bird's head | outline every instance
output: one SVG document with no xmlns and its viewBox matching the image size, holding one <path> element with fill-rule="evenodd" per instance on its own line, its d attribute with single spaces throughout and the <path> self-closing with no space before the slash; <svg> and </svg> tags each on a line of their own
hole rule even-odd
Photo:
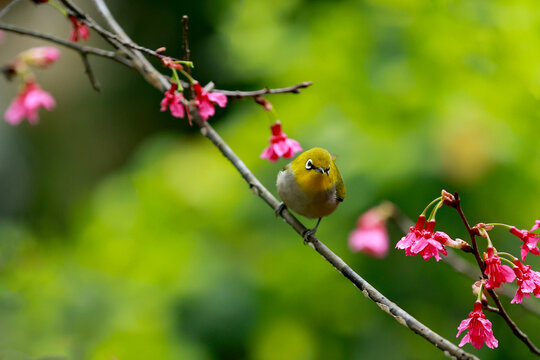
<svg viewBox="0 0 540 360">
<path fill-rule="evenodd" d="M 299 155 L 296 159 L 292 161 L 291 166 L 298 184 L 306 192 L 315 192 L 329 190 L 336 182 L 339 175 L 332 156 L 327 150 L 320 148 L 312 148 Z"/>
</svg>

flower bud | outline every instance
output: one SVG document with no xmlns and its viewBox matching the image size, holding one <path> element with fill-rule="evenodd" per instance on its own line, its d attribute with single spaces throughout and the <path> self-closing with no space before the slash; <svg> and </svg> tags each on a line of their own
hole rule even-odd
<svg viewBox="0 0 540 360">
<path fill-rule="evenodd" d="M 53 64 L 60 56 L 60 51 L 54 47 L 47 46 L 43 47 L 37 47 L 29 49 L 19 54 L 19 59 L 28 65 L 41 68 L 45 68 Z"/>
</svg>

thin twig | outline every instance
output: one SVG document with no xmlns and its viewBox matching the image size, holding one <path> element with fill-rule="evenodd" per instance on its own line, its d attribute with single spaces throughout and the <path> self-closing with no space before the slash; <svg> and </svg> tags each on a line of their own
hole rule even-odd
<svg viewBox="0 0 540 360">
<path fill-rule="evenodd" d="M 224 94 L 230 97 L 237 98 L 254 97 L 268 94 L 272 94 L 291 93 L 296 94 L 301 92 L 301 89 L 306 88 L 314 84 L 310 81 L 306 81 L 289 87 L 283 88 L 272 89 L 266 88 L 260 90 L 252 91 L 237 91 L 214 89 L 211 91 Z"/>
<path fill-rule="evenodd" d="M 184 55 L 183 60 L 186 61 L 190 61 L 190 57 L 191 51 L 189 45 L 189 35 L 188 33 L 189 29 L 188 25 L 189 17 L 186 15 L 182 15 L 182 42 L 184 51 Z M 196 96 L 195 91 L 191 83 L 187 83 L 186 85 L 182 84 L 183 88 L 189 88 L 190 94 L 193 100 Z M 191 70 L 189 66 L 185 70 L 190 76 Z M 213 88 L 213 82 L 212 85 Z"/>
<path fill-rule="evenodd" d="M 472 243 L 473 251 L 476 261 L 481 271 L 483 277 L 487 279 L 486 275 L 484 273 L 485 268 L 485 264 L 482 259 L 481 259 L 476 240 L 476 233 L 469 224 L 462 209 L 461 202 L 458 192 L 454 193 L 455 201 L 455 207 L 466 228 Z"/>
<path fill-rule="evenodd" d="M 190 61 L 190 53 L 191 53 L 189 45 L 189 41 L 188 30 L 189 30 L 188 23 L 189 19 L 187 15 L 183 15 L 182 18 L 182 30 L 183 28 L 182 35 L 183 43 L 184 55 L 183 60 L 186 61 Z M 185 71 L 189 74 L 191 74 L 191 70 L 188 66 Z"/>
<path fill-rule="evenodd" d="M 487 305 L 488 306 L 484 306 L 484 310 L 485 309 L 491 312 L 495 313 L 500 314 L 500 310 L 498 308 Z"/>
<path fill-rule="evenodd" d="M 530 350 L 533 353 L 540 356 L 540 349 L 537 348 L 523 331 L 519 329 L 515 323 L 510 317 L 504 308 L 498 296 L 493 289 L 487 289 L 488 293 L 495 303 L 498 309 L 498 313 L 505 321 L 515 336 L 523 342 Z M 482 271 L 483 278 L 487 279 L 487 277 L 484 273 L 485 266 L 484 262 L 480 259 L 480 255 L 476 243 L 476 233 L 474 229 L 470 227 L 469 223 L 462 209 L 460 199 L 457 192 L 454 196 L 456 200 L 455 207 L 461 218 L 471 239 L 473 246 L 473 251 L 479 267 Z"/>
<path fill-rule="evenodd" d="M 83 54 L 91 54 L 113 60 L 131 68 L 133 64 L 127 59 L 114 52 L 92 47 L 79 45 L 73 42 L 69 41 L 50 35 L 22 28 L 8 24 L 0 23 L 0 29 L 2 30 L 49 41 L 72 49 Z"/>
<path fill-rule="evenodd" d="M 373 301 L 384 311 L 395 318 L 398 322 L 424 338 L 437 347 L 444 351 L 445 355 L 460 359 L 478 359 L 473 355 L 468 353 L 434 332 L 402 309 L 397 305 L 386 298 L 371 285 L 350 268 L 344 261 L 335 254 L 315 236 L 310 236 L 308 244 L 321 255 L 358 288 L 362 291 L 364 295 Z M 201 133 L 210 140 L 233 165 L 248 184 L 253 192 L 262 199 L 275 211 L 279 208 L 280 202 L 269 192 L 211 126 L 201 118 L 199 113 L 192 104 L 189 108 L 192 120 L 201 128 Z M 301 236 L 308 229 L 286 209 L 281 212 L 282 218 Z"/>
<path fill-rule="evenodd" d="M 1 18 L 7 14 L 20 0 L 13 0 L 7 4 L 0 12 L 0 18 Z"/>
<path fill-rule="evenodd" d="M 85 70 L 85 72 L 87 75 L 94 90 L 95 90 L 100 93 L 100 85 L 96 78 L 95 77 L 92 69 L 88 59 L 88 55 L 84 53 L 81 53 L 81 55 Z"/>
</svg>

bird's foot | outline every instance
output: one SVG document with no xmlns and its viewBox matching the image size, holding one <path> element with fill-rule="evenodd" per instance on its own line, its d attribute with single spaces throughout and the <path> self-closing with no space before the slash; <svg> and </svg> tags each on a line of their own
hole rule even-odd
<svg viewBox="0 0 540 360">
<path fill-rule="evenodd" d="M 316 226 L 315 228 L 305 230 L 302 234 L 302 236 L 304 240 L 304 245 L 306 245 L 310 242 L 312 241 L 311 237 L 314 236 L 317 230 Z"/>
<path fill-rule="evenodd" d="M 322 218 L 319 218 L 316 225 L 313 229 L 309 229 L 305 230 L 302 234 L 304 241 L 304 245 L 307 245 L 307 243 L 312 241 L 310 237 L 314 236 L 317 230 Z"/>
<path fill-rule="evenodd" d="M 282 211 L 286 208 L 286 204 L 285 206 L 284 202 L 281 202 L 275 210 L 274 212 L 275 212 L 276 217 L 278 217 L 282 216 Z"/>
</svg>

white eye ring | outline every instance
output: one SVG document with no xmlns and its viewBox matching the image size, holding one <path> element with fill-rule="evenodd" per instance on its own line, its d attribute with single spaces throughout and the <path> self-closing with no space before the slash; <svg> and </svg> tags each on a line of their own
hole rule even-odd
<svg viewBox="0 0 540 360">
<path fill-rule="evenodd" d="M 308 171 L 309 170 L 313 169 L 313 164 L 311 159 L 308 159 L 305 165 L 305 167 Z"/>
</svg>

